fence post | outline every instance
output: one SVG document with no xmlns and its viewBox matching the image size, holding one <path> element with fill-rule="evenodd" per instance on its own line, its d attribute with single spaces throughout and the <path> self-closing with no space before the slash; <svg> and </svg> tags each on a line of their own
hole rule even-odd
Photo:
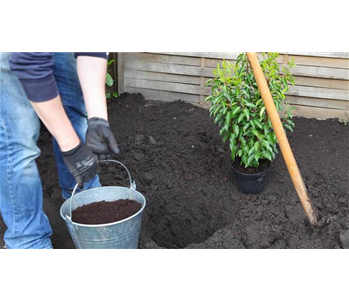
<svg viewBox="0 0 349 300">
<path fill-rule="evenodd" d="M 122 52 L 118 52 L 117 55 L 117 75 L 118 89 L 118 93 L 119 95 L 125 92 L 124 79 L 124 53 Z"/>
</svg>

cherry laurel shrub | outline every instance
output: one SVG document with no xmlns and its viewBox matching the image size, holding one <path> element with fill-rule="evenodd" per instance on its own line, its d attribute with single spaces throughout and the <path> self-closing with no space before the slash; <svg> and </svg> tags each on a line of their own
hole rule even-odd
<svg viewBox="0 0 349 300">
<path fill-rule="evenodd" d="M 253 167 L 257 168 L 262 160 L 266 159 L 272 161 L 277 153 L 277 139 L 272 127 L 272 125 L 267 115 L 264 104 L 253 73 L 245 52 L 237 56 L 237 61 L 234 65 L 227 61 L 223 61 L 221 68 L 219 63 L 213 73 L 215 77 L 207 81 L 206 86 L 211 86 L 211 93 L 204 101 L 212 103 L 209 110 L 210 116 L 214 118 L 214 122 L 219 125 L 220 129 L 219 133 L 223 138 L 224 143 L 229 141 L 232 162 L 239 157 L 243 166 L 247 167 Z M 279 53 L 262 53 L 262 58 L 260 64 L 265 76 L 276 107 L 279 112 L 284 128 L 293 132 L 294 125 L 291 112 L 292 107 L 285 102 L 285 95 L 289 90 L 289 85 L 294 85 L 295 81 L 293 76 L 290 71 L 295 65 L 293 60 L 281 69 L 277 60 Z"/>
</svg>

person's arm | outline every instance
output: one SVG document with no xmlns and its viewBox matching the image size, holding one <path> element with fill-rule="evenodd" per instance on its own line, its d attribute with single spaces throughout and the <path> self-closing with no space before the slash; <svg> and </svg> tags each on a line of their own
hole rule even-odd
<svg viewBox="0 0 349 300">
<path fill-rule="evenodd" d="M 34 109 L 41 120 L 49 131 L 55 138 L 62 152 L 63 151 L 68 151 L 76 147 L 80 142 L 80 140 L 75 131 L 71 123 L 66 114 L 59 95 L 53 99 L 49 101 L 41 102 L 31 102 Z"/>
<path fill-rule="evenodd" d="M 105 87 L 105 83 L 107 68 L 107 59 L 102 57 L 88 56 L 81 54 L 77 56 L 77 70 L 80 83 L 83 93 L 88 116 L 88 127 L 86 135 L 86 143 L 99 158 L 100 162 L 102 162 L 110 157 L 111 153 L 116 155 L 120 152 L 113 133 L 110 127 L 108 120 Z"/>
<path fill-rule="evenodd" d="M 81 187 L 83 182 L 91 180 L 96 174 L 98 169 L 97 156 L 84 144 L 79 139 L 71 123 L 66 114 L 61 101 L 53 74 L 52 68 L 54 63 L 52 53 L 13 53 L 10 62 L 11 69 L 17 76 L 21 82 L 24 90 L 34 109 L 39 117 L 51 133 L 55 138 L 60 148 L 64 160 L 68 168 Z"/>
<path fill-rule="evenodd" d="M 107 66 L 107 59 L 99 57 L 91 56 L 85 56 L 82 54 L 77 55 L 77 71 L 78 75 L 84 98 L 86 108 L 89 119 L 96 117 L 101 118 L 108 120 L 106 100 L 105 82 L 106 78 Z"/>
<path fill-rule="evenodd" d="M 54 64 L 53 53 L 47 52 L 17 52 L 12 54 L 9 62 L 12 71 L 16 74 L 19 79 L 28 98 L 39 117 L 57 141 L 62 151 L 67 151 L 72 149 L 78 145 L 80 141 L 67 116 L 62 105 L 57 86 L 54 78 L 52 69 Z"/>
<path fill-rule="evenodd" d="M 41 102 L 50 100 L 56 98 L 59 94 L 57 86 L 54 78 L 52 69 L 54 64 L 53 53 L 51 52 L 15 52 L 11 54 L 9 62 L 10 67 L 13 73 L 15 73 L 20 81 L 26 94 L 28 99 L 34 102 Z"/>
</svg>

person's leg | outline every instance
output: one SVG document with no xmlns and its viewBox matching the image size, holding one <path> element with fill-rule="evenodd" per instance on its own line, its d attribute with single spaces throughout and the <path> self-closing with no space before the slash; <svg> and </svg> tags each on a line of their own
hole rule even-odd
<svg viewBox="0 0 349 300">
<path fill-rule="evenodd" d="M 55 53 L 54 58 L 55 62 L 54 67 L 54 74 L 60 94 L 64 108 L 73 126 L 81 140 L 84 142 L 87 128 L 87 115 L 81 88 L 78 78 L 76 68 L 76 60 L 73 53 Z M 69 198 L 76 184 L 75 180 L 65 165 L 60 152 L 57 142 L 53 139 L 54 150 L 60 185 L 62 189 L 62 196 L 65 200 Z M 94 179 L 89 182 L 84 184 L 84 190 L 100 186 L 98 174 Z M 77 192 L 81 191 L 77 188 Z"/>
<path fill-rule="evenodd" d="M 0 209 L 2 217 L 7 227 L 4 238 L 7 249 L 16 248 L 52 248 L 50 237 L 52 233 L 52 230 L 47 217 L 43 210 L 43 197 L 41 181 L 35 160 L 40 154 L 40 150 L 37 146 L 37 141 L 39 136 L 40 124 L 38 117 L 29 102 L 18 79 L 9 69 L 8 61 L 10 53 L 0 53 L 0 179 Z"/>
</svg>

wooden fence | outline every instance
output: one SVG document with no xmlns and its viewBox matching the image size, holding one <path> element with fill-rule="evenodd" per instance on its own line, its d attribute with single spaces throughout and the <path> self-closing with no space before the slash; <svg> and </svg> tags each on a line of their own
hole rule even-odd
<svg viewBox="0 0 349 300">
<path fill-rule="evenodd" d="M 213 76 L 213 69 L 224 59 L 234 62 L 239 53 L 201 52 L 163 52 L 159 53 L 149 52 L 127 52 L 118 54 L 118 87 L 119 93 L 126 92 L 133 92 L 142 93 L 147 100 L 159 100 L 172 101 L 180 99 L 195 104 L 204 105 L 204 100 L 211 90 L 205 86 L 206 81 Z M 279 57 L 279 63 L 286 64 L 290 59 L 294 58 L 297 65 L 291 72 L 295 75 L 296 85 L 289 90 L 286 100 L 295 107 L 294 115 L 321 118 L 337 118 L 347 121 L 349 120 L 349 53 L 339 52 L 314 52 L 292 53 L 282 52 Z"/>
</svg>

